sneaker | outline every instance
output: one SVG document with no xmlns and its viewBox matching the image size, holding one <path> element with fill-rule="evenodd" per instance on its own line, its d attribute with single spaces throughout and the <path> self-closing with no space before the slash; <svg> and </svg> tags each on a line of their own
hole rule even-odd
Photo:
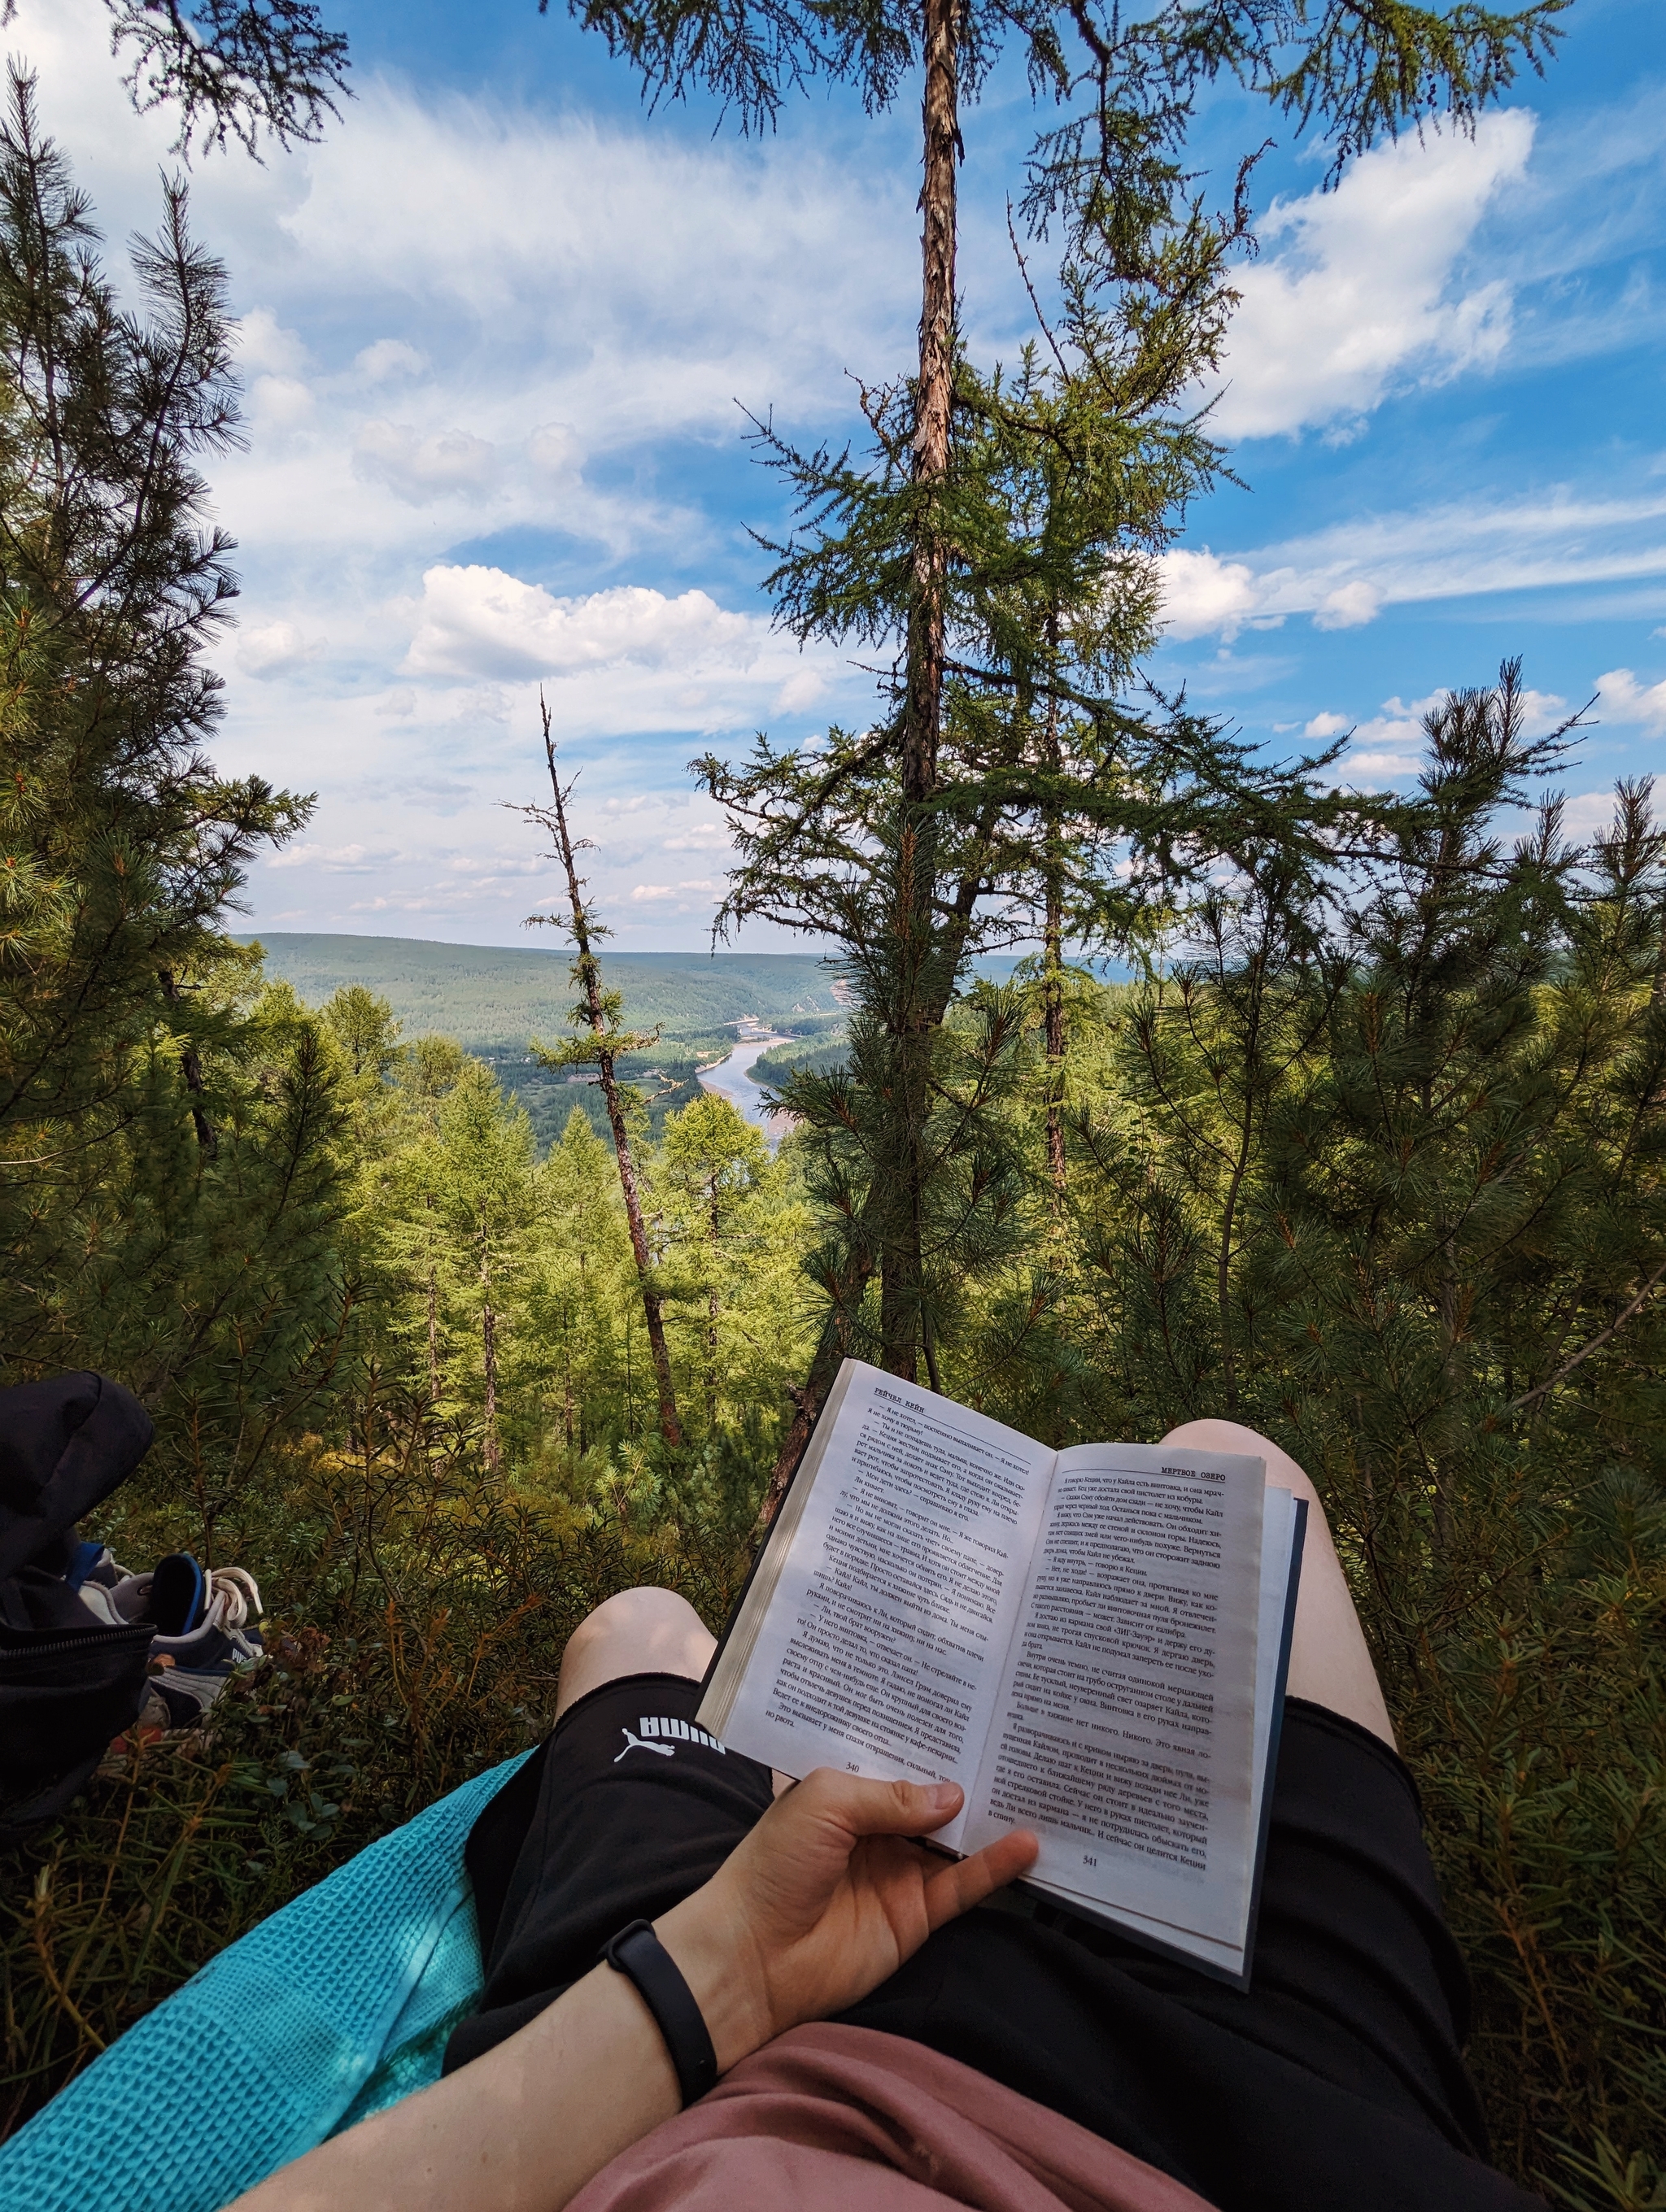
<svg viewBox="0 0 1666 2212">
<path fill-rule="evenodd" d="M 149 1577 L 137 1577 L 115 1560 L 106 1547 L 83 1542 L 78 1548 L 78 1556 L 64 1579 L 83 1605 L 101 1624 L 112 1626 L 130 1626 L 145 1617 Z"/>
<path fill-rule="evenodd" d="M 258 1663 L 264 1650 L 256 1623 L 261 1613 L 261 1596 L 253 1577 L 240 1568 L 205 1569 L 189 1554 L 179 1553 L 164 1558 L 149 1575 L 127 1578 L 108 1593 L 113 1608 L 130 1620 L 148 1615 L 157 1629 L 149 1650 L 153 1666 L 161 1662 L 161 1671 L 152 1676 L 143 1723 L 155 1704 L 166 1711 L 168 1729 L 195 1727 L 238 1668 Z"/>
<path fill-rule="evenodd" d="M 69 1589 L 79 1594 L 90 1583 L 95 1589 L 113 1589 L 119 1582 L 130 1578 L 130 1571 L 115 1561 L 107 1547 L 94 1541 L 83 1540 L 76 1541 L 72 1559 L 64 1577 Z"/>
</svg>

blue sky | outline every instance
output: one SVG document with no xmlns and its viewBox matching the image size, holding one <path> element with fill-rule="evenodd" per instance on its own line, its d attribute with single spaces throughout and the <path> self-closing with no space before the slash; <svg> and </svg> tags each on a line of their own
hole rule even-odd
<svg viewBox="0 0 1666 2212">
<path fill-rule="evenodd" d="M 853 377 L 895 374 L 910 358 L 917 276 L 915 94 L 876 122 L 840 94 L 790 103 L 774 137 L 739 140 L 699 103 L 648 115 L 599 45 L 528 0 L 386 5 L 326 6 L 353 39 L 356 96 L 319 148 L 197 163 L 197 224 L 229 264 L 248 383 L 249 450 L 216 467 L 218 513 L 240 543 L 240 625 L 221 654 L 230 702 L 218 758 L 320 795 L 311 830 L 251 880 L 253 925 L 509 943 L 555 885 L 533 839 L 502 805 L 539 795 L 536 690 L 544 683 L 579 785 L 594 892 L 628 948 L 701 946 L 727 862 L 722 823 L 683 774 L 691 753 L 862 717 L 867 682 L 835 657 L 772 634 L 747 527 L 778 519 L 778 490 L 749 458 L 738 400 L 809 439 L 852 428 Z M 1653 771 L 1666 738 L 1666 432 L 1661 410 L 1666 233 L 1666 13 L 1655 0 L 1576 0 L 1560 58 L 1467 139 L 1439 132 L 1371 153 L 1322 195 L 1322 159 L 1285 137 L 1258 173 L 1263 252 L 1249 269 L 1217 417 L 1244 482 L 1199 505 L 1164 571 L 1170 627 L 1154 672 L 1274 749 L 1348 732 L 1356 779 L 1394 785 L 1415 771 L 1420 708 L 1444 687 L 1481 683 L 1519 652 L 1542 720 L 1601 696 L 1566 787 L 1576 825 L 1595 827 L 1615 775 Z M 170 126 L 126 109 L 97 0 L 21 0 L 10 45 L 40 70 L 42 105 L 113 240 L 153 223 Z M 1002 216 L 1034 124 L 1023 83 L 1002 70 L 967 119 L 961 274 L 967 332 L 978 358 L 1012 357 L 1029 327 Z M 1276 125 L 1237 94 L 1212 104 L 1200 152 L 1221 165 Z"/>
</svg>

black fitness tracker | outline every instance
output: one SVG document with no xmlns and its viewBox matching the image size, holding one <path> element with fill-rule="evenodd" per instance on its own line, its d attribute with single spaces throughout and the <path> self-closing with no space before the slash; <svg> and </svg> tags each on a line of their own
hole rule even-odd
<svg viewBox="0 0 1666 2212">
<path fill-rule="evenodd" d="M 660 1942 L 648 1920 L 638 1919 L 620 1930 L 604 1947 L 599 1957 L 633 1983 L 657 2023 L 677 2072 L 684 2108 L 714 2087 L 718 2072 L 715 2051 L 700 2008 L 680 1970 Z"/>
</svg>

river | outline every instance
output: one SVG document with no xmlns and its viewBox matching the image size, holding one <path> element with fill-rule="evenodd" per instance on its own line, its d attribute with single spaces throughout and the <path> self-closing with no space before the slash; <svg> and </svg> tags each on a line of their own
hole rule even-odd
<svg viewBox="0 0 1666 2212">
<path fill-rule="evenodd" d="M 723 1061 L 700 1072 L 699 1079 L 704 1088 L 727 1097 L 746 1119 L 763 1131 L 773 1148 L 781 1133 L 772 1114 L 765 1108 L 763 1087 L 751 1079 L 745 1071 L 775 1044 L 788 1042 L 784 1036 L 769 1035 L 743 1040 Z"/>
</svg>

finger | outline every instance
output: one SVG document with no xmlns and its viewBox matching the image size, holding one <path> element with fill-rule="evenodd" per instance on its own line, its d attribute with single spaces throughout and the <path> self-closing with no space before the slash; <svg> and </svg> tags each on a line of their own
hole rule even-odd
<svg viewBox="0 0 1666 2212">
<path fill-rule="evenodd" d="M 1018 1830 L 1007 1834 L 974 1855 L 947 1866 L 924 1884 L 924 1898 L 929 1929 L 933 1930 L 977 1905 L 998 1889 L 1026 1872 L 1034 1863 L 1040 1850 L 1037 1838 L 1029 1831 Z"/>
<path fill-rule="evenodd" d="M 952 1781 L 924 1785 L 901 1781 L 877 1781 L 842 1775 L 831 1769 L 819 1769 L 807 1778 L 794 1795 L 802 1799 L 806 1808 L 837 1820 L 854 1836 L 918 1836 L 933 1832 L 957 1815 L 964 1802 L 964 1791 Z"/>
</svg>

